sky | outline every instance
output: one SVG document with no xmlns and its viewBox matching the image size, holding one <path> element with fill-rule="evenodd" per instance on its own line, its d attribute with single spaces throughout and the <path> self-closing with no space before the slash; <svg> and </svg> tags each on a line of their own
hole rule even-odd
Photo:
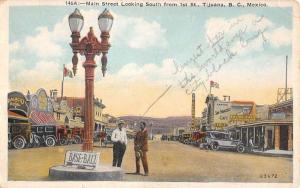
<svg viewBox="0 0 300 188">
<path fill-rule="evenodd" d="M 181 84 L 187 76 L 192 75 L 203 81 L 204 87 L 193 87 L 196 94 L 196 116 L 201 116 L 201 112 L 205 105 L 204 101 L 209 91 L 209 81 L 212 80 L 219 83 L 219 88 L 212 88 L 212 93 L 217 96 L 230 95 L 232 100 L 241 100 L 254 101 L 258 104 L 272 104 L 276 102 L 276 96 L 277 88 L 284 87 L 285 79 L 285 59 L 288 55 L 288 86 L 291 87 L 292 47 L 291 35 L 292 31 L 292 8 L 234 8 L 176 7 L 172 8 L 160 7 L 108 7 L 114 17 L 114 21 L 110 35 L 111 48 L 108 54 L 108 68 L 106 77 L 102 77 L 100 57 L 96 57 L 97 67 L 95 73 L 95 97 L 101 98 L 106 106 L 105 112 L 116 116 L 129 115 L 142 115 L 153 101 L 159 96 L 171 85 L 171 89 L 156 103 L 146 116 L 161 117 L 191 115 L 191 96 Z M 52 89 L 58 89 L 60 94 L 63 64 L 71 70 L 72 51 L 69 45 L 71 41 L 71 34 L 68 23 L 68 15 L 74 11 L 74 6 L 17 6 L 9 8 L 9 44 L 10 48 L 9 67 L 10 90 L 15 90 L 27 93 L 27 89 L 32 93 L 42 87 L 48 91 Z M 196 69 L 200 65 L 205 65 L 206 60 L 214 53 L 215 48 L 212 41 L 217 39 L 221 40 L 218 45 L 227 49 L 234 54 L 218 71 L 212 71 L 208 78 L 204 69 Z M 81 66 L 85 59 L 82 55 L 79 59 L 78 72 L 74 78 L 65 78 L 64 87 L 64 96 L 84 97 L 84 70 Z M 105 7 L 88 7 L 82 6 L 78 9 L 84 17 L 84 25 L 80 36 L 85 36 L 92 25 L 97 37 L 101 36 L 97 23 L 98 16 Z M 219 66 L 228 55 L 223 51 L 207 65 L 206 70 L 212 70 L 212 65 Z M 178 72 L 177 67 L 187 62 L 199 52 L 199 45 L 206 47 L 203 54 L 187 65 L 183 71 Z"/>
</svg>

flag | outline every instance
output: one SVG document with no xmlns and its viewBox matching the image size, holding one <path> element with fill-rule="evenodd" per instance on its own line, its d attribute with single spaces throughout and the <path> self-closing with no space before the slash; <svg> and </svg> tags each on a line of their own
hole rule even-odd
<svg viewBox="0 0 300 188">
<path fill-rule="evenodd" d="M 65 67 L 64 68 L 64 77 L 68 77 L 67 76 L 71 78 L 73 78 L 73 74 L 71 70 L 70 70 Z"/>
<path fill-rule="evenodd" d="M 219 84 L 217 82 L 211 81 L 210 82 L 210 87 L 219 88 Z"/>
</svg>

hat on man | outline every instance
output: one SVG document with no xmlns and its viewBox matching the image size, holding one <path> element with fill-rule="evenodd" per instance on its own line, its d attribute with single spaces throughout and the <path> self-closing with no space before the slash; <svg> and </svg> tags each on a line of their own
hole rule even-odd
<svg viewBox="0 0 300 188">
<path fill-rule="evenodd" d="M 120 125 L 124 125 L 126 123 L 122 120 L 121 120 L 116 124 Z"/>
</svg>

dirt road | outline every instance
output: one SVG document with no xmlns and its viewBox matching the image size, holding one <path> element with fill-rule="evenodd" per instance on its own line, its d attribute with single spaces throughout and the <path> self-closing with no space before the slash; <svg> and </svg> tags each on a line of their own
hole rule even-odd
<svg viewBox="0 0 300 188">
<path fill-rule="evenodd" d="M 149 141 L 148 161 L 149 161 L 150 176 L 144 176 L 125 174 L 124 180 L 129 181 L 191 181 L 208 182 L 212 181 L 241 182 L 292 182 L 292 159 L 290 158 L 260 156 L 248 154 L 240 154 L 235 152 L 221 151 L 215 151 L 201 150 L 195 147 L 186 145 L 176 142 Z M 64 164 L 64 155 L 67 150 L 80 150 L 81 145 L 64 146 L 35 148 L 19 150 L 9 150 L 8 158 L 9 162 L 8 172 L 9 180 L 47 180 L 49 167 L 56 165 Z M 135 171 L 135 162 L 133 148 L 133 143 L 129 141 L 123 161 L 122 167 L 127 174 Z M 100 151 L 100 161 L 104 164 L 111 164 L 112 160 L 112 148 L 106 148 L 94 147 L 94 151 Z"/>
</svg>

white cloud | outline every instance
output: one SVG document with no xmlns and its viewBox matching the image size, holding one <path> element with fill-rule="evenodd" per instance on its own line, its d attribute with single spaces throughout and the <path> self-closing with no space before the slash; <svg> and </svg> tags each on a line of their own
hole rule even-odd
<svg viewBox="0 0 300 188">
<path fill-rule="evenodd" d="M 113 13 L 114 17 L 114 21 L 112 29 L 110 42 L 114 45 L 126 45 L 131 48 L 138 49 L 143 49 L 151 47 L 164 47 L 167 45 L 167 41 L 165 37 L 166 30 L 162 28 L 160 24 L 154 21 L 147 21 L 143 18 L 137 17 L 127 17 Z M 42 59 L 46 59 L 57 58 L 66 53 L 66 48 L 71 41 L 70 32 L 68 21 L 68 14 L 59 21 L 59 22 L 55 24 L 52 30 L 47 27 L 40 27 L 36 28 L 36 35 L 26 37 L 24 43 L 25 41 L 24 49 Z M 83 37 L 89 32 L 90 27 L 93 27 L 94 32 L 97 37 L 100 38 L 100 30 L 98 26 L 97 18 L 101 12 L 99 10 L 94 9 L 86 11 L 80 11 L 84 17 L 84 25 L 80 35 Z M 16 51 L 22 47 L 18 41 L 11 44 L 10 47 L 11 52 Z"/>
<path fill-rule="evenodd" d="M 12 53 L 17 52 L 20 48 L 20 43 L 17 41 L 14 42 L 9 45 L 9 49 L 10 53 Z"/>
<path fill-rule="evenodd" d="M 17 73 L 18 74 L 23 68 L 24 70 L 25 62 L 23 59 L 11 59 L 9 62 L 9 73 L 10 77 L 15 77 Z"/>
<path fill-rule="evenodd" d="M 63 48 L 56 42 L 55 41 L 55 37 L 57 36 L 53 36 L 51 32 L 49 32 L 48 28 L 44 27 L 40 27 L 36 29 L 38 33 L 36 36 L 30 36 L 25 39 L 25 48 L 30 52 L 38 57 L 42 59 L 46 58 L 58 57 L 62 55 L 63 53 Z"/>
<path fill-rule="evenodd" d="M 278 48 L 278 47 L 290 45 L 292 40 L 292 34 L 291 30 L 288 29 L 282 26 L 281 26 L 267 33 L 266 32 L 266 36 L 269 41 L 274 47 Z"/>
<path fill-rule="evenodd" d="M 241 54 L 250 53 L 255 51 L 259 51 L 263 50 L 263 44 L 269 43 L 273 47 L 277 48 L 291 44 L 291 31 L 283 26 L 279 26 L 275 24 L 270 20 L 266 17 L 258 15 L 250 14 L 246 14 L 238 17 L 227 19 L 217 17 L 208 19 L 205 24 L 206 42 L 210 43 L 208 38 L 212 39 L 219 34 L 222 33 L 220 36 L 224 34 L 224 41 L 228 41 L 237 34 L 241 36 L 236 42 L 232 44 L 232 50 L 238 52 L 241 56 Z M 249 39 L 256 35 L 261 31 L 262 33 L 252 40 L 249 40 L 249 42 L 243 42 L 241 43 L 239 39 Z"/>
<path fill-rule="evenodd" d="M 132 28 L 131 32 L 132 32 L 129 37 L 128 42 L 129 47 L 138 49 L 140 48 L 144 49 L 150 47 L 165 47 L 167 44 L 165 37 L 166 30 L 161 27 L 157 22 L 153 21 L 154 22 L 149 22 L 145 20 L 142 18 L 128 18 L 126 19 L 131 19 L 132 25 L 127 28 Z"/>
<path fill-rule="evenodd" d="M 105 84 L 109 84 L 122 83 L 123 87 L 124 87 L 128 84 L 138 82 L 145 82 L 151 84 L 162 84 L 160 83 L 166 84 L 175 83 L 174 80 L 175 76 L 173 74 L 175 70 L 172 59 L 165 59 L 159 65 L 150 63 L 148 64 L 141 65 L 136 63 L 130 63 L 123 66 L 117 73 L 113 74 L 109 74 L 100 81 L 101 82 Z"/>
<path fill-rule="evenodd" d="M 58 63 L 53 61 L 39 61 L 41 62 L 37 62 L 35 67 L 29 69 L 25 68 L 23 68 L 14 74 L 10 74 L 14 76 L 12 81 L 11 84 L 19 86 L 16 88 L 31 88 L 36 86 L 37 87 L 42 87 L 46 85 L 50 84 L 61 78 L 62 78 L 62 69 Z M 16 66 L 13 64 L 17 64 L 19 62 L 24 63 L 24 61 L 22 60 L 18 60 L 16 61 L 12 61 L 12 66 Z M 14 71 L 16 71 L 15 68 Z"/>
</svg>

